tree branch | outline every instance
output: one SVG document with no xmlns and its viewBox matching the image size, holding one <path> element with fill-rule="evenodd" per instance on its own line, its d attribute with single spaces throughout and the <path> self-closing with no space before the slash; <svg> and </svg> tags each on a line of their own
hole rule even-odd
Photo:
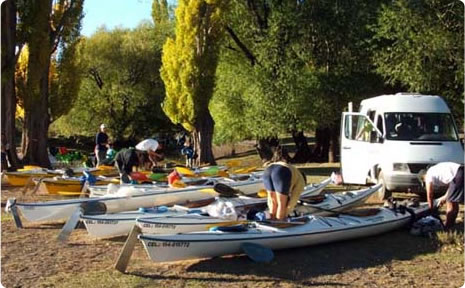
<svg viewBox="0 0 465 288">
<path fill-rule="evenodd" d="M 234 41 L 239 47 L 245 55 L 249 60 L 251 64 L 251 66 L 254 66 L 256 63 L 256 59 L 254 55 L 252 53 L 239 38 L 235 33 L 227 24 L 225 28 L 226 30 Z"/>
</svg>

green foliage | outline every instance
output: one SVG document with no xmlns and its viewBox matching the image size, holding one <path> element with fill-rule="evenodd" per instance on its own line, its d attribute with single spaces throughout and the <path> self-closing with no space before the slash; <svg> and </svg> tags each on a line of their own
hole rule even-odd
<svg viewBox="0 0 465 288">
<path fill-rule="evenodd" d="M 153 24 L 143 23 L 133 31 L 126 29 L 117 29 L 110 31 L 102 28 L 89 38 L 82 41 L 79 45 L 79 56 L 84 66 L 84 78 L 81 85 L 78 99 L 69 114 L 58 121 L 56 128 L 60 134 L 69 135 L 75 134 L 88 135 L 93 135 L 100 123 L 106 123 L 109 127 L 109 132 L 117 141 L 126 138 L 143 137 L 150 136 L 162 129 L 169 129 L 170 125 L 160 106 L 164 96 L 164 88 L 158 72 L 161 66 L 161 50 L 162 44 L 157 35 L 153 30 Z"/>
<path fill-rule="evenodd" d="M 373 58 L 379 72 L 387 82 L 392 84 L 399 83 L 405 86 L 408 91 L 436 94 L 444 96 L 455 113 L 457 119 L 463 119 L 464 108 L 461 101 L 463 97 L 464 61 L 464 4 L 457 1 L 439 0 L 421 0 L 411 1 L 401 0 L 392 2 L 388 5 L 383 6 L 377 24 L 372 27 L 376 34 L 375 40 L 376 50 Z"/>
<path fill-rule="evenodd" d="M 161 75 L 166 87 L 166 96 L 163 106 L 164 111 L 175 124 L 182 124 L 185 129 L 192 131 L 196 125 L 197 117 L 207 113 L 209 103 L 213 93 L 218 53 L 218 41 L 222 35 L 222 13 L 227 1 L 212 0 L 206 1 L 194 1 L 180 0 L 176 12 L 176 38 L 167 40 L 163 48 L 163 66 L 161 70 Z"/>
</svg>

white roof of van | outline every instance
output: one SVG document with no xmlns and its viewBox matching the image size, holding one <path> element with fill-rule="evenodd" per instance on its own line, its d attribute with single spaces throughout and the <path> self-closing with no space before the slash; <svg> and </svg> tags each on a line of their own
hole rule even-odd
<svg viewBox="0 0 465 288">
<path fill-rule="evenodd" d="M 440 96 L 432 95 L 424 95 L 412 93 L 398 93 L 393 95 L 383 95 L 363 100 L 360 104 L 360 112 L 366 112 L 368 109 L 373 110 L 379 110 L 385 112 L 419 112 L 442 113 L 451 113 L 446 103 Z"/>
</svg>

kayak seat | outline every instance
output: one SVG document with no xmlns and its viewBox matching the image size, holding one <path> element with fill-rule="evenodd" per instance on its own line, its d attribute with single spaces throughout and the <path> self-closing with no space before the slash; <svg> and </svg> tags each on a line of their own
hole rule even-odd
<svg viewBox="0 0 465 288">
<path fill-rule="evenodd" d="M 209 231 L 213 231 L 230 232 L 244 232 L 248 230 L 247 226 L 244 224 L 237 224 L 239 225 L 223 226 L 215 226 L 210 228 Z"/>
</svg>

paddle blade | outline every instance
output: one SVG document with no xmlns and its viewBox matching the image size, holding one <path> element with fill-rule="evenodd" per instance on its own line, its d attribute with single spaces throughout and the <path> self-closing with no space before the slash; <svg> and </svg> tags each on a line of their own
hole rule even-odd
<svg viewBox="0 0 465 288">
<path fill-rule="evenodd" d="M 255 262 L 262 263 L 267 263 L 272 261 L 274 257 L 274 255 L 273 251 L 269 248 L 259 244 L 248 242 L 246 242 L 241 244 L 241 248 L 246 255 L 252 260 Z"/>
<path fill-rule="evenodd" d="M 213 188 L 215 191 L 223 197 L 234 197 L 241 194 L 241 192 L 225 184 L 221 183 L 216 183 Z"/>
</svg>

